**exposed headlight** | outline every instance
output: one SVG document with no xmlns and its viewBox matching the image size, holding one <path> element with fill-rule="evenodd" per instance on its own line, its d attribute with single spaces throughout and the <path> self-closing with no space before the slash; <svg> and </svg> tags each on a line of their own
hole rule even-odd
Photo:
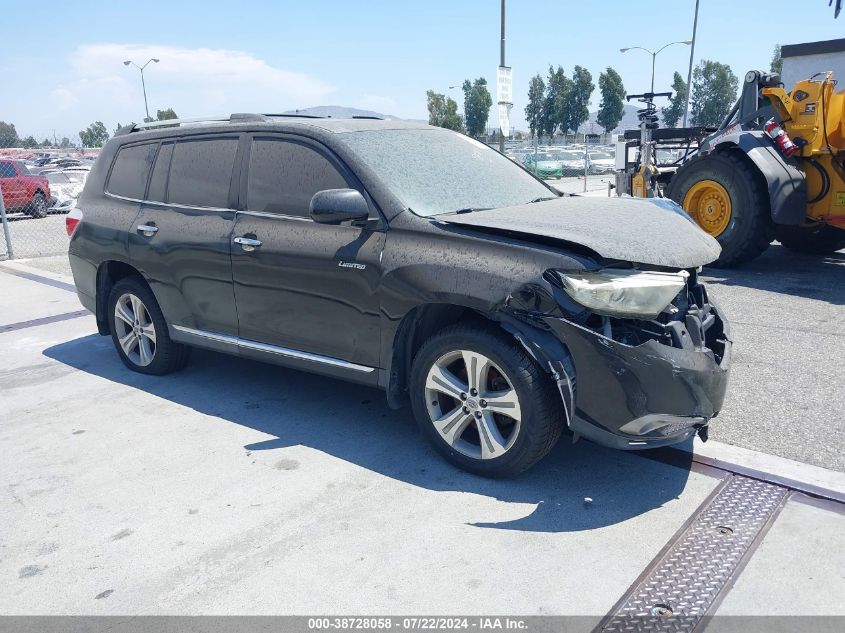
<svg viewBox="0 0 845 633">
<path fill-rule="evenodd" d="M 643 319 L 655 318 L 670 304 L 672 300 L 685 286 L 689 274 L 685 271 L 674 273 L 632 271 L 617 269 L 605 269 L 597 272 L 559 273 L 567 294 L 578 303 L 598 313 L 610 316 L 631 317 Z"/>
</svg>

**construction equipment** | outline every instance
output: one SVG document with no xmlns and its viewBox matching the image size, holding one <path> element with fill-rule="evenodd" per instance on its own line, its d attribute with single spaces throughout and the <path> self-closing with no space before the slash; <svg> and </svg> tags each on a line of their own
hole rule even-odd
<svg viewBox="0 0 845 633">
<path fill-rule="evenodd" d="M 836 92 L 832 73 L 821 73 L 799 83 L 788 93 L 777 74 L 750 70 L 745 76 L 741 96 L 717 128 L 651 129 L 651 141 L 644 147 L 641 129 L 627 131 L 618 145 L 617 154 L 623 152 L 617 176 L 617 192 L 621 194 L 666 196 L 678 202 L 705 231 L 721 242 L 722 254 L 715 264 L 728 267 L 746 262 L 760 255 L 775 238 L 792 250 L 826 255 L 845 247 L 845 92 Z M 655 157 L 671 153 L 671 159 L 661 162 Z M 633 160 L 629 160 L 633 149 L 639 149 Z"/>
<path fill-rule="evenodd" d="M 654 197 L 655 191 L 653 186 L 658 172 L 654 160 L 654 143 L 652 139 L 653 131 L 659 127 L 657 109 L 653 101 L 657 97 L 664 97 L 671 98 L 672 92 L 656 93 L 651 92 L 643 94 L 626 95 L 626 102 L 636 99 L 645 105 L 637 113 L 640 124 L 640 157 L 637 172 L 633 175 L 631 183 L 631 192 L 634 197 Z"/>
</svg>

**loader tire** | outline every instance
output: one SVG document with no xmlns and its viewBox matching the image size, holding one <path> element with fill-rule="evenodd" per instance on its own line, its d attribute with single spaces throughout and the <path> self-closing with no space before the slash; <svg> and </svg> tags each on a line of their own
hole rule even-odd
<svg viewBox="0 0 845 633">
<path fill-rule="evenodd" d="M 818 224 L 810 227 L 798 225 L 776 225 L 775 230 L 775 237 L 782 245 L 791 250 L 804 253 L 823 255 L 830 254 L 845 248 L 845 229 L 841 229 L 828 225 Z"/>
<path fill-rule="evenodd" d="M 667 192 L 669 197 L 682 206 L 701 227 L 718 241 L 722 249 L 721 255 L 712 265 L 718 267 L 731 267 L 753 260 L 766 250 L 774 238 L 774 228 L 770 215 L 770 207 L 766 184 L 759 172 L 743 157 L 731 152 L 721 152 L 696 157 L 681 166 L 672 178 Z"/>
</svg>

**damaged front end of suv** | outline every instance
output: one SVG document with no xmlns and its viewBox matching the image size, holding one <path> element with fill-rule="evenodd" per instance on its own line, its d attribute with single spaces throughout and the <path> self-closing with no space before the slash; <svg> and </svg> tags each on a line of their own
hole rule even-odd
<svg viewBox="0 0 845 633">
<path fill-rule="evenodd" d="M 617 265 L 593 272 L 547 270 L 541 283 L 526 285 L 510 295 L 502 311 L 503 325 L 512 332 L 539 362 L 548 367 L 560 390 L 571 432 L 600 444 L 623 449 L 651 448 L 681 442 L 697 433 L 705 441 L 709 422 L 722 408 L 729 374 L 731 340 L 727 322 L 698 279 L 698 269 L 674 271 L 621 268 Z"/>
</svg>

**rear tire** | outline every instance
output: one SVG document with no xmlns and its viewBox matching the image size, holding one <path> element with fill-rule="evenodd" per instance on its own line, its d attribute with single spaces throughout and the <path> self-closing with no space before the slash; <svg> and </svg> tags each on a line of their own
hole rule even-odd
<svg viewBox="0 0 845 633">
<path fill-rule="evenodd" d="M 845 248 L 845 229 L 840 229 L 829 225 L 817 224 L 809 227 L 798 225 L 776 225 L 775 230 L 775 237 L 782 245 L 791 250 L 804 253 L 823 255 L 830 254 Z"/>
<path fill-rule="evenodd" d="M 191 347 L 172 341 L 169 336 L 168 326 L 153 294 L 143 279 L 136 277 L 128 277 L 118 281 L 113 287 L 109 295 L 107 316 L 113 343 L 124 365 L 133 371 L 151 375 L 163 375 L 181 369 L 188 363 Z"/>
<path fill-rule="evenodd" d="M 460 323 L 443 329 L 425 342 L 414 359 L 410 380 L 411 400 L 414 415 L 423 433 L 450 463 L 470 472 L 489 477 L 506 477 L 525 471 L 550 452 L 561 436 L 565 423 L 561 398 L 552 380 L 511 336 L 491 325 Z"/>
<path fill-rule="evenodd" d="M 765 184 L 746 159 L 731 152 L 721 152 L 696 157 L 681 166 L 670 181 L 667 195 L 683 207 L 703 229 L 716 238 L 722 249 L 721 255 L 712 265 L 719 267 L 731 267 L 753 260 L 767 249 L 774 237 L 773 225 L 770 218 L 770 205 Z M 693 187 L 703 181 L 712 181 L 728 195 L 730 210 L 723 229 L 720 218 L 697 213 L 691 198 L 694 194 Z"/>
<path fill-rule="evenodd" d="M 47 206 L 45 197 L 40 193 L 36 193 L 33 197 L 27 209 L 27 214 L 36 219 L 44 219 L 47 215 Z"/>
</svg>

